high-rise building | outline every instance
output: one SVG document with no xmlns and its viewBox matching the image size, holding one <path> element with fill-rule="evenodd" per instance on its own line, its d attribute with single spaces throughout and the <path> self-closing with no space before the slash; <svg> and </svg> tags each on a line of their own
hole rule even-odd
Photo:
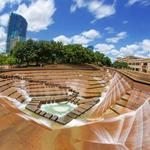
<svg viewBox="0 0 150 150">
<path fill-rule="evenodd" d="M 11 13 L 8 25 L 7 37 L 6 52 L 9 53 L 10 51 L 15 45 L 18 41 L 24 41 L 26 40 L 26 36 L 27 26 L 28 25 L 26 19 L 24 18 L 20 15 L 13 13 Z"/>
</svg>

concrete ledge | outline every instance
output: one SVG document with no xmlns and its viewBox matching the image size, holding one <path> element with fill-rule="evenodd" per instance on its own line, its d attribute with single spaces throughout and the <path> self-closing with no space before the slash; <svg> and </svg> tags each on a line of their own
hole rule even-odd
<svg viewBox="0 0 150 150">
<path fill-rule="evenodd" d="M 68 123 L 74 119 L 68 116 L 63 116 L 65 117 L 61 117 L 57 119 L 57 122 L 64 125 Z"/>
</svg>

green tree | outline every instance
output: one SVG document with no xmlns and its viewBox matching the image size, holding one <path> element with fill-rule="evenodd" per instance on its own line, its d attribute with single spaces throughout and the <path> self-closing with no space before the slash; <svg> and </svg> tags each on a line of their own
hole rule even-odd
<svg viewBox="0 0 150 150">
<path fill-rule="evenodd" d="M 105 55 L 97 51 L 94 53 L 95 61 L 95 63 L 98 65 L 102 66 L 103 64 L 103 60 Z"/>
<path fill-rule="evenodd" d="M 17 63 L 16 58 L 12 56 L 3 54 L 0 54 L 0 65 L 13 65 Z"/>
<path fill-rule="evenodd" d="M 117 62 L 117 61 L 113 63 L 113 67 L 121 69 L 124 68 L 128 68 L 129 67 L 127 63 L 122 61 L 123 62 Z"/>
<path fill-rule="evenodd" d="M 109 57 L 105 56 L 102 60 L 102 64 L 106 66 L 111 67 L 112 65 L 112 63 Z"/>
<path fill-rule="evenodd" d="M 15 57 L 17 61 L 18 62 L 24 64 L 22 63 L 26 63 L 28 66 L 31 62 L 33 64 L 39 65 L 39 63 L 44 63 L 48 64 L 61 63 L 79 64 L 90 63 L 94 63 L 101 66 L 105 65 L 106 66 L 111 66 L 111 60 L 103 54 L 99 52 L 94 52 L 90 49 L 82 46 L 83 45 L 77 44 L 62 45 L 64 44 L 60 42 L 50 41 L 34 41 L 30 39 L 25 42 L 21 42 L 17 43 L 13 50 L 11 51 L 11 55 Z"/>
<path fill-rule="evenodd" d="M 12 56 L 7 56 L 7 58 L 5 62 L 6 64 L 11 65 L 15 65 L 17 62 L 16 58 Z"/>
<path fill-rule="evenodd" d="M 6 64 L 6 62 L 7 56 L 2 54 L 0 54 L 0 65 L 2 65 Z"/>
<path fill-rule="evenodd" d="M 18 42 L 14 48 L 12 49 L 11 54 L 15 57 L 17 58 L 20 63 L 24 63 L 24 61 L 27 65 L 28 66 L 30 62 L 34 61 L 34 52 L 35 48 L 34 41 L 30 39 L 25 42 Z"/>
</svg>

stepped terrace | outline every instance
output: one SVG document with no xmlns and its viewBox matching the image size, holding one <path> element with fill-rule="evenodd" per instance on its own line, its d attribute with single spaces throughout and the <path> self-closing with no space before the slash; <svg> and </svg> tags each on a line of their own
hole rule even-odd
<svg viewBox="0 0 150 150">
<path fill-rule="evenodd" d="M 138 149 L 142 149 L 146 150 L 150 149 L 149 138 L 150 131 L 149 127 L 150 121 L 150 83 L 146 80 L 138 80 L 135 76 L 136 73 L 132 72 L 133 76 L 130 74 L 123 71 L 114 70 L 110 68 L 105 68 L 88 65 L 79 66 L 75 65 L 51 65 L 46 67 L 36 68 L 16 68 L 8 70 L 2 70 L 0 74 L 0 95 L 1 99 L 0 104 L 0 136 L 2 140 L 1 145 L 1 149 L 10 149 L 13 145 L 17 145 L 16 150 L 26 147 L 30 150 L 34 149 L 39 150 L 55 149 L 62 150 L 85 149 L 89 150 L 94 149 L 124 149 L 122 150 L 128 149 L 133 150 Z M 147 73 L 146 79 L 150 77 Z"/>
</svg>

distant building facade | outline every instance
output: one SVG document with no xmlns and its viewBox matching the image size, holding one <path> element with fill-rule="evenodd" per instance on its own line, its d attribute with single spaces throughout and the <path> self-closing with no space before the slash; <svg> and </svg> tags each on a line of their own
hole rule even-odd
<svg viewBox="0 0 150 150">
<path fill-rule="evenodd" d="M 24 41 L 26 40 L 27 24 L 28 26 L 26 19 L 24 18 L 20 15 L 13 13 L 11 13 L 8 25 L 7 37 L 6 52 L 9 53 L 10 51 L 15 45 L 18 41 Z"/>
<path fill-rule="evenodd" d="M 127 62 L 129 66 L 132 70 L 143 72 L 147 72 L 150 73 L 150 58 L 141 58 L 132 56 L 128 56 L 124 58 L 117 58 L 117 60 L 115 61 L 122 62 L 120 61 Z"/>
</svg>

